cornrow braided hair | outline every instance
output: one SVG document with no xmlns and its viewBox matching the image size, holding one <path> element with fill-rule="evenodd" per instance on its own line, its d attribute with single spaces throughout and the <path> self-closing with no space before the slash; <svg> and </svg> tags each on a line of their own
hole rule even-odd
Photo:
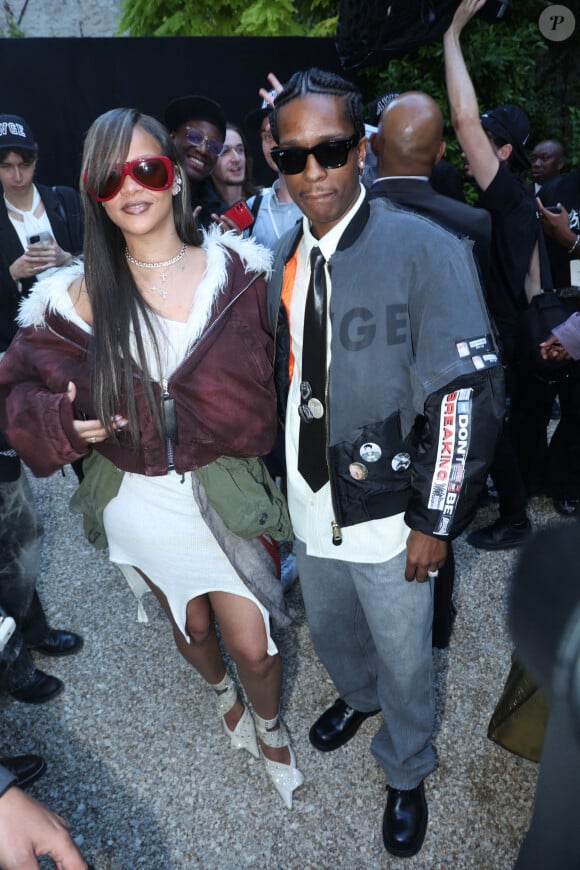
<svg viewBox="0 0 580 870">
<path fill-rule="evenodd" d="M 279 139 L 277 123 L 277 116 L 280 109 L 292 100 L 311 94 L 321 94 L 343 98 L 346 118 L 352 124 L 356 134 L 362 138 L 365 134 L 362 96 L 356 87 L 349 81 L 336 74 L 315 68 L 294 73 L 285 86 L 275 99 L 274 107 L 269 117 L 272 135 L 279 145 Z"/>
</svg>

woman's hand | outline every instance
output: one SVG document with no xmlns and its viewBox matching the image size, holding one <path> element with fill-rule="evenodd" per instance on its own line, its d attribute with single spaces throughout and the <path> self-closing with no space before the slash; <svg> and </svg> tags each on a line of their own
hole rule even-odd
<svg viewBox="0 0 580 870">
<path fill-rule="evenodd" d="M 98 419 L 90 420 L 73 420 L 73 426 L 78 436 L 87 442 L 87 445 L 93 445 L 107 440 L 111 437 L 110 433 Z M 120 415 L 115 415 L 112 419 L 112 426 L 114 430 L 122 429 L 128 425 L 128 420 Z M 71 404 L 74 403 L 76 396 L 76 386 L 72 381 L 68 383 L 67 392 L 67 396 Z"/>
</svg>

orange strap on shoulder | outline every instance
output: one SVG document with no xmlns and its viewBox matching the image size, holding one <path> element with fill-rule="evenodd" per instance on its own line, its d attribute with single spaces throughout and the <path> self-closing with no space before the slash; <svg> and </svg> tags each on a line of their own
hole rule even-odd
<svg viewBox="0 0 580 870">
<path fill-rule="evenodd" d="M 288 323 L 290 323 L 290 308 L 295 282 L 297 268 L 298 252 L 297 248 L 293 255 L 286 265 L 283 278 L 282 295 L 282 302 L 286 308 Z M 292 349 L 291 337 L 290 339 L 289 368 L 288 374 L 290 382 L 293 375 L 295 361 Z"/>
</svg>

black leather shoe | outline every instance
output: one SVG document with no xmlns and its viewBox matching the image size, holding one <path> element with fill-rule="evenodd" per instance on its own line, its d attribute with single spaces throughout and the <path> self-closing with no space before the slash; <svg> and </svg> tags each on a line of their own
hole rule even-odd
<svg viewBox="0 0 580 870">
<path fill-rule="evenodd" d="M 473 547 L 492 551 L 517 547 L 523 544 L 529 537 L 532 531 L 531 524 L 528 519 L 523 527 L 512 525 L 499 517 L 494 523 L 489 526 L 479 529 L 470 533 L 467 537 L 467 542 Z"/>
<path fill-rule="evenodd" d="M 382 833 L 385 849 L 391 854 L 397 857 L 410 857 L 418 853 L 422 847 L 426 832 L 428 817 L 428 809 L 425 797 L 423 781 L 416 788 L 409 790 L 398 790 L 387 786 L 387 801 L 383 819 Z"/>
<path fill-rule="evenodd" d="M 46 769 L 46 763 L 42 757 L 31 754 L 0 758 L 0 765 L 7 769 L 12 775 L 16 777 L 16 786 L 23 787 L 30 784 L 43 775 Z"/>
<path fill-rule="evenodd" d="M 57 678 L 45 673 L 36 668 L 31 678 L 25 686 L 17 690 L 11 691 L 10 694 L 15 700 L 27 703 L 44 703 L 49 701 L 58 696 L 64 689 L 64 684 Z"/>
<path fill-rule="evenodd" d="M 312 726 L 309 732 L 309 740 L 314 747 L 323 752 L 336 750 L 348 742 L 354 735 L 364 720 L 380 712 L 379 710 L 361 712 L 352 708 L 343 700 L 339 698 L 334 704 L 325 711 Z"/>
<path fill-rule="evenodd" d="M 48 636 L 45 641 L 41 644 L 31 647 L 35 651 L 45 656 L 54 657 L 59 657 L 71 655 L 78 653 L 82 649 L 84 642 L 82 637 L 74 633 L 62 630 L 50 629 Z"/>
</svg>

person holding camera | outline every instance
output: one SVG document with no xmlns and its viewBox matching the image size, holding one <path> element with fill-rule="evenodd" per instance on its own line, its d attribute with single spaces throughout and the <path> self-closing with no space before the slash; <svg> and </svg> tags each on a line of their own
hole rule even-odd
<svg viewBox="0 0 580 870">
<path fill-rule="evenodd" d="M 38 155 L 38 147 L 32 131 L 26 120 L 16 115 L 0 114 L 0 184 L 3 194 L 0 200 L 0 350 L 5 350 L 16 330 L 15 320 L 20 299 L 27 295 L 39 275 L 46 276 L 49 269 L 66 265 L 82 250 L 83 230 L 80 201 L 77 193 L 72 188 L 59 186 L 50 187 L 33 183 Z"/>
</svg>

